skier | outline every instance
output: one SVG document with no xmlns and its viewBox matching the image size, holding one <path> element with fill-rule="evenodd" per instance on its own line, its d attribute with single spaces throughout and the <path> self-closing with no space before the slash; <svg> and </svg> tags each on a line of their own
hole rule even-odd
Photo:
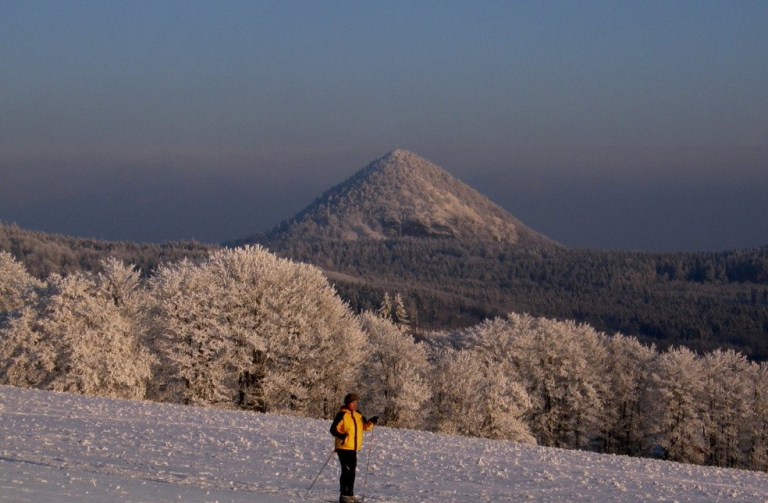
<svg viewBox="0 0 768 503">
<path fill-rule="evenodd" d="M 357 410 L 358 395 L 351 393 L 345 396 L 343 405 L 335 417 L 330 429 L 331 434 L 335 437 L 335 447 L 341 466 L 339 503 L 358 503 L 359 499 L 354 496 L 354 486 L 357 461 L 357 453 L 362 446 L 363 431 L 371 430 L 378 421 L 378 415 L 368 420 Z"/>
</svg>

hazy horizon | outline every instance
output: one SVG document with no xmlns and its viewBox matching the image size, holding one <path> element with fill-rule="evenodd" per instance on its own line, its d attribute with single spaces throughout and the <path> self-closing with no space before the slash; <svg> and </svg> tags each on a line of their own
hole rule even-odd
<svg viewBox="0 0 768 503">
<path fill-rule="evenodd" d="M 768 59 L 764 55 L 768 42 L 768 4 L 761 2 L 579 2 L 392 2 L 385 4 L 270 2 L 31 2 L 7 0 L 0 9 L 0 219 L 30 229 L 111 240 L 158 241 L 188 239 L 217 243 L 265 231 L 309 205 L 316 197 L 387 152 L 400 147 L 423 156 L 488 197 L 535 230 L 567 246 L 651 251 L 740 249 L 768 244 Z"/>
</svg>

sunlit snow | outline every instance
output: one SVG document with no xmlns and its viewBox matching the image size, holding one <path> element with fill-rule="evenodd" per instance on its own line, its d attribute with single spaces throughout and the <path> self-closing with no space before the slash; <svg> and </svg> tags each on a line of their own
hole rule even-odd
<svg viewBox="0 0 768 503">
<path fill-rule="evenodd" d="M 329 421 L 118 400 L 0 387 L 0 501 L 101 503 L 122 502 L 304 502 L 307 489 L 331 453 L 332 439 L 328 432 Z M 679 464 L 653 460 L 604 455 L 379 427 L 361 453 L 356 494 L 372 502 L 475 502 L 479 501 L 552 502 L 768 502 L 768 474 Z M 339 466 L 334 456 L 309 495 L 309 501 L 336 501 Z M 365 465 L 370 452 L 370 462 L 367 488 L 364 484 Z"/>
</svg>

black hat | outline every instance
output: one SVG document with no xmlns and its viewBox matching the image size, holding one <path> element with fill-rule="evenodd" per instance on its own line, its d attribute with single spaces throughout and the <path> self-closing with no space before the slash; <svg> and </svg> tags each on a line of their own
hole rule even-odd
<svg viewBox="0 0 768 503">
<path fill-rule="evenodd" d="M 350 403 L 358 401 L 359 398 L 357 394 L 353 393 L 351 393 L 346 395 L 344 399 L 344 403 L 345 405 L 349 405 Z"/>
</svg>

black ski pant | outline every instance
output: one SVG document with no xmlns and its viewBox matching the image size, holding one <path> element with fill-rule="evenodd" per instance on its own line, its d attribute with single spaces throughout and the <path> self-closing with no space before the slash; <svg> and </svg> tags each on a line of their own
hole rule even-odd
<svg viewBox="0 0 768 503">
<path fill-rule="evenodd" d="M 354 487 L 357 462 L 357 450 L 346 450 L 338 449 L 337 452 L 341 466 L 340 487 L 340 494 L 344 496 L 354 496 Z"/>
</svg>

